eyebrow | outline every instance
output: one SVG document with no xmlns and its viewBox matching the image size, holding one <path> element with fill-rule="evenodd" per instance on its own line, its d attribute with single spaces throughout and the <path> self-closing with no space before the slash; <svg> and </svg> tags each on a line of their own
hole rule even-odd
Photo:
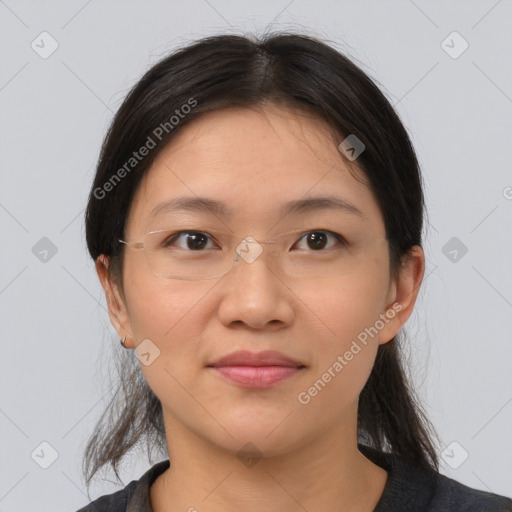
<svg viewBox="0 0 512 512">
<path fill-rule="evenodd" d="M 160 203 L 155 206 L 150 213 L 150 218 L 154 218 L 157 214 L 166 212 L 168 213 L 185 211 L 211 213 L 223 217 L 233 217 L 233 211 L 225 204 L 212 198 L 202 197 L 180 196 Z M 339 197 L 328 195 L 323 195 L 302 199 L 289 201 L 282 206 L 281 215 L 283 216 L 294 213 L 299 214 L 308 213 L 315 210 L 326 209 L 336 209 L 363 217 L 365 216 L 360 209 L 345 199 Z"/>
</svg>

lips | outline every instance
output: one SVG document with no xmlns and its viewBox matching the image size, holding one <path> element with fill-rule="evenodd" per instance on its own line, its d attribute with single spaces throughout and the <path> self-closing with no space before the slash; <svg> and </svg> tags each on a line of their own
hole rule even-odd
<svg viewBox="0 0 512 512">
<path fill-rule="evenodd" d="M 216 360 L 214 363 L 207 365 L 207 368 L 211 368 L 214 372 L 238 386 L 246 388 L 259 389 L 271 387 L 300 373 L 306 367 L 302 363 L 283 354 L 278 352 L 269 350 L 257 353 L 253 353 L 249 351 L 238 351 Z"/>
<path fill-rule="evenodd" d="M 273 366 L 297 368 L 301 368 L 305 366 L 300 362 L 277 351 L 269 350 L 256 353 L 244 350 L 245 351 L 237 351 L 227 355 L 206 366 L 217 368 L 235 366 L 251 366 L 256 367 Z"/>
</svg>

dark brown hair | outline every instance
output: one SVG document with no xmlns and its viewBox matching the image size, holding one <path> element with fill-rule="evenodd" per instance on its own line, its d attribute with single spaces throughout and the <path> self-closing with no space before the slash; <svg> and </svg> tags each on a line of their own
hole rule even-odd
<svg viewBox="0 0 512 512">
<path fill-rule="evenodd" d="M 230 106 L 257 107 L 268 102 L 311 112 L 335 131 L 340 141 L 354 133 L 366 148 L 357 161 L 382 210 L 389 246 L 391 274 L 396 277 L 402 263 L 413 246 L 421 244 L 424 210 L 424 201 L 419 164 L 407 132 L 390 103 L 368 75 L 340 52 L 314 37 L 291 33 L 273 33 L 258 38 L 233 35 L 222 35 L 204 38 L 180 48 L 150 68 L 131 90 L 114 117 L 103 144 L 86 212 L 86 236 L 89 253 L 94 260 L 103 253 L 110 259 L 109 271 L 114 282 L 123 290 L 122 267 L 123 246 L 116 241 L 123 238 L 125 223 L 137 186 L 162 148 L 189 122 L 207 112 Z M 358 419 L 359 439 L 363 443 L 398 455 L 418 465 L 439 469 L 434 441 L 435 432 L 415 397 L 402 363 L 401 334 L 379 348 L 374 366 L 359 399 Z M 149 459 L 154 448 L 167 453 L 161 403 L 148 386 L 135 358 L 123 351 L 118 387 L 86 447 L 83 469 L 87 484 L 101 467 L 109 463 L 119 479 L 117 468 L 124 454 L 145 440 Z M 150 138 L 155 145 L 143 159 L 132 160 L 134 151 L 149 144 Z"/>
</svg>

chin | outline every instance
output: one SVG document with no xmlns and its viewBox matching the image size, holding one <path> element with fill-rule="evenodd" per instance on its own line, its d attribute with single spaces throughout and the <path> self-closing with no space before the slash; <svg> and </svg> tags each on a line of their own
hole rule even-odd
<svg viewBox="0 0 512 512">
<path fill-rule="evenodd" d="M 246 458 L 251 458 L 255 460 L 263 457 L 267 458 L 280 456 L 288 453 L 293 450 L 296 443 L 286 435 L 268 435 L 269 430 L 265 432 L 253 429 L 252 431 L 242 431 L 239 436 L 230 429 L 234 436 L 221 445 L 225 450 L 236 456 L 242 461 Z"/>
<path fill-rule="evenodd" d="M 301 433 L 292 431 L 287 420 L 283 422 L 287 414 L 280 413 L 276 414 L 253 413 L 244 417 L 219 419 L 219 423 L 224 426 L 229 435 L 222 429 L 221 433 L 213 441 L 236 455 L 245 445 L 248 450 L 252 449 L 265 457 L 278 456 L 293 450 L 300 442 Z"/>
</svg>

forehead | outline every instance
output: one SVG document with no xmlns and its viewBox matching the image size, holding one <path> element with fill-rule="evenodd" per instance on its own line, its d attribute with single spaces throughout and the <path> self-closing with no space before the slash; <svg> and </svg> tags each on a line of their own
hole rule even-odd
<svg viewBox="0 0 512 512">
<path fill-rule="evenodd" d="M 270 222 L 283 212 L 283 205 L 292 201 L 320 196 L 335 196 L 358 209 L 367 225 L 377 230 L 383 229 L 381 214 L 372 192 L 364 182 L 366 178 L 363 172 L 343 157 L 339 151 L 332 131 L 324 122 L 303 112 L 272 106 L 267 106 L 261 109 L 245 108 L 227 108 L 205 114 L 183 127 L 160 153 L 143 179 L 135 195 L 130 214 L 130 227 L 138 231 L 149 221 L 158 205 L 178 197 L 208 197 L 225 204 L 226 213 L 235 214 L 237 221 L 251 223 Z"/>
</svg>

